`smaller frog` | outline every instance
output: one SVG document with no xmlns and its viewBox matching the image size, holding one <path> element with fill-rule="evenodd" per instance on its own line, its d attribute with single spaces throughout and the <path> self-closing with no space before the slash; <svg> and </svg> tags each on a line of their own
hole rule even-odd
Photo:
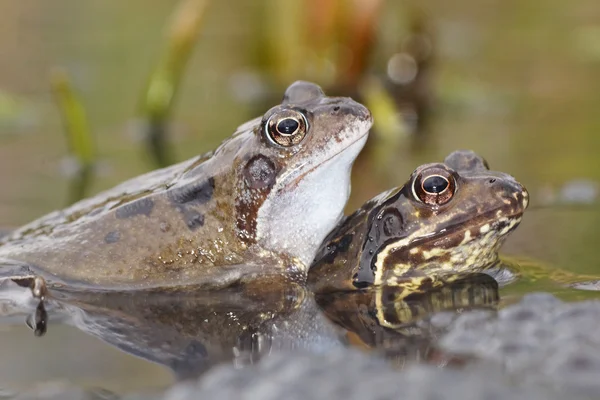
<svg viewBox="0 0 600 400">
<path fill-rule="evenodd" d="M 63 210 L 49 214 L 0 239 L 0 278 L 11 279 L 31 287 L 36 297 L 44 297 L 44 282 L 106 290 L 140 290 L 193 286 L 216 290 L 270 276 L 304 280 L 307 269 L 323 239 L 341 218 L 350 190 L 350 173 L 353 162 L 365 143 L 372 123 L 371 114 L 364 106 L 348 98 L 326 96 L 318 85 L 298 80 L 286 90 L 282 103 L 270 109 L 262 116 L 244 124 L 214 152 L 133 179 Z"/>
<path fill-rule="evenodd" d="M 423 292 L 458 278 L 464 273 L 489 272 L 498 277 L 498 251 L 508 234 L 518 226 L 529 201 L 528 191 L 510 175 L 490 170 L 486 161 L 473 152 L 464 150 L 451 153 L 444 162 L 422 165 L 415 170 L 405 185 L 383 193 L 369 201 L 335 228 L 322 245 L 309 271 L 308 283 L 318 293 L 361 289 L 373 286 L 395 286 L 404 288 L 404 295 Z"/>
</svg>

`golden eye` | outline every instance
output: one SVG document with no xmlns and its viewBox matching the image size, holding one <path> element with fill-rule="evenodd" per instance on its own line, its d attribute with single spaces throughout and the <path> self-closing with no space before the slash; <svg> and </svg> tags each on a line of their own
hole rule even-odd
<svg viewBox="0 0 600 400">
<path fill-rule="evenodd" d="M 305 136 L 308 130 L 308 124 L 304 115 L 299 112 L 292 110 L 284 110 L 271 116 L 267 121 L 265 129 L 268 138 L 273 142 L 281 146 L 288 147 L 295 145 L 301 142 Z"/>
<path fill-rule="evenodd" d="M 443 168 L 437 167 L 431 167 L 420 172 L 413 181 L 413 192 L 416 198 L 428 205 L 442 205 L 448 202 L 454 195 L 456 191 L 456 181 L 454 175 L 449 171 Z"/>
</svg>

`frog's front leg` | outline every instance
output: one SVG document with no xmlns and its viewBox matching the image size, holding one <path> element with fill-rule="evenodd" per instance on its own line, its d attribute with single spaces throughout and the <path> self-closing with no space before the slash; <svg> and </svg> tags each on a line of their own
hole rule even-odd
<svg viewBox="0 0 600 400">
<path fill-rule="evenodd" d="M 48 291 L 46 282 L 44 278 L 34 272 L 30 267 L 25 264 L 9 260 L 0 259 L 0 281 L 7 280 L 12 280 L 20 286 L 30 288 L 34 297 L 44 301 Z"/>
</svg>

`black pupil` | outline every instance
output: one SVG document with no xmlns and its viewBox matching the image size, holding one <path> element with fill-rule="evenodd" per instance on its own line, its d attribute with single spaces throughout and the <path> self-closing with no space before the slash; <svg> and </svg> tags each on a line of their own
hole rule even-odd
<svg viewBox="0 0 600 400">
<path fill-rule="evenodd" d="M 423 188 L 426 192 L 435 194 L 443 192 L 448 186 L 449 182 L 444 178 L 440 176 L 433 176 L 426 178 L 423 182 Z"/>
<path fill-rule="evenodd" d="M 289 135 L 295 133 L 296 131 L 299 127 L 299 123 L 295 119 L 289 118 L 288 118 L 281 120 L 277 125 L 277 129 L 279 133 Z"/>
</svg>

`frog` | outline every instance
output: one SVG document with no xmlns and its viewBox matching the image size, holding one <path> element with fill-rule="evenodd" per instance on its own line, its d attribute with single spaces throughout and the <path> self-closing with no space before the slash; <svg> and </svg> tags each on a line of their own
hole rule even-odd
<svg viewBox="0 0 600 400">
<path fill-rule="evenodd" d="M 214 290 L 270 279 L 305 280 L 307 269 L 323 239 L 343 216 L 343 209 L 350 192 L 350 175 L 353 162 L 366 142 L 373 120 L 369 109 L 348 97 L 327 97 L 319 86 L 311 82 L 297 81 L 286 89 L 282 102 L 268 110 L 264 115 L 244 123 L 214 151 L 137 177 L 59 211 L 52 212 L 0 238 L 0 278 L 9 279 L 31 288 L 36 297 L 44 297 L 51 286 L 70 286 L 108 290 L 140 290 L 193 286 L 199 289 Z"/>
<path fill-rule="evenodd" d="M 382 287 L 394 288 L 394 297 L 399 301 L 405 297 L 444 286 L 466 273 L 488 273 L 502 283 L 514 280 L 514 275 L 501 267 L 498 251 L 506 239 L 518 226 L 529 203 L 529 194 L 525 187 L 509 174 L 491 170 L 486 160 L 471 150 L 457 150 L 448 155 L 442 163 L 430 163 L 419 166 L 404 185 L 384 192 L 370 200 L 340 223 L 326 238 L 309 270 L 307 283 L 316 293 L 328 293 Z"/>
</svg>

